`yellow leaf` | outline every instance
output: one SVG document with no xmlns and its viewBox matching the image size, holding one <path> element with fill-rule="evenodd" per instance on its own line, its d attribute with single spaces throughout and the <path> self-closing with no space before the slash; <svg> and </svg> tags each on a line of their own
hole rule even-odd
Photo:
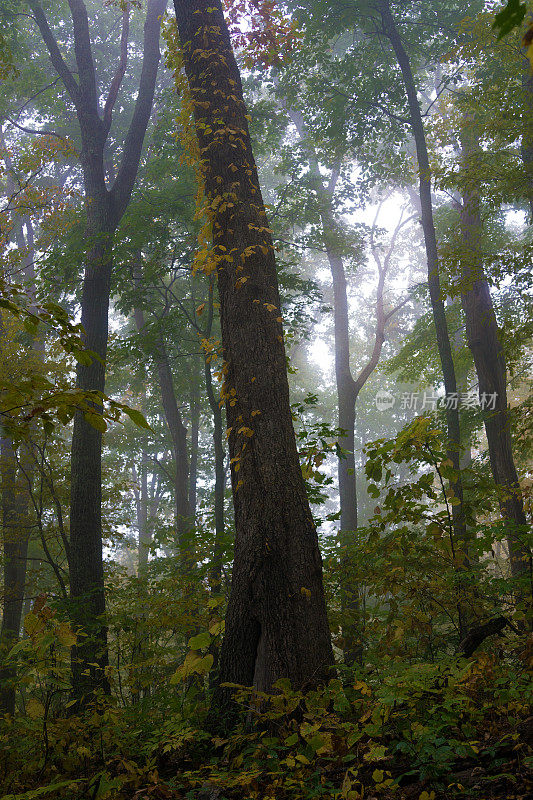
<svg viewBox="0 0 533 800">
<path fill-rule="evenodd" d="M 533 71 L 533 41 L 529 46 L 526 52 L 526 56 L 528 59 L 530 63 L 530 64 Z"/>
<path fill-rule="evenodd" d="M 40 717 L 44 717 L 45 709 L 43 704 L 37 699 L 32 697 L 27 701 L 26 706 L 26 712 L 29 717 L 33 719 L 36 719 Z"/>
<path fill-rule="evenodd" d="M 62 644 L 66 647 L 71 647 L 76 644 L 77 638 L 67 623 L 60 623 L 57 629 L 57 637 L 61 644 Z"/>
</svg>

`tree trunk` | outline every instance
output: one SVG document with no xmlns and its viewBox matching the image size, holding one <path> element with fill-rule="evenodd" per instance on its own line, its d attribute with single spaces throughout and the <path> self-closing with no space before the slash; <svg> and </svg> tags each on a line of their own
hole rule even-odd
<svg viewBox="0 0 533 800">
<path fill-rule="evenodd" d="M 181 554 L 184 570 L 194 564 L 193 543 L 194 526 L 189 497 L 190 488 L 189 479 L 189 461 L 187 449 L 187 430 L 183 423 L 174 388 L 173 377 L 164 340 L 160 337 L 149 349 L 157 371 L 165 420 L 171 437 L 175 468 L 174 479 L 175 523 L 178 549 Z M 134 269 L 134 280 L 136 288 L 141 288 L 142 272 L 142 255 L 139 251 Z M 145 327 L 144 310 L 139 306 L 133 311 L 137 330 L 140 334 Z"/>
<path fill-rule="evenodd" d="M 219 0 L 176 0 L 175 8 L 186 73 L 192 98 L 202 169 L 213 234 L 213 251 L 217 266 L 225 376 L 223 394 L 226 404 L 236 535 L 232 583 L 220 661 L 220 683 L 214 692 L 209 725 L 222 729 L 234 712 L 230 689 L 219 685 L 227 681 L 269 690 L 277 679 L 288 677 L 297 688 L 323 681 L 333 660 L 322 581 L 322 562 L 301 470 L 292 423 L 274 251 L 251 146 L 240 77 Z"/>
<path fill-rule="evenodd" d="M 71 619 L 75 629 L 81 628 L 85 635 L 79 638 L 72 655 L 73 689 L 76 697 L 86 697 L 99 688 L 110 691 L 105 672 L 108 661 L 102 545 L 101 492 L 101 461 L 102 433 L 89 423 L 80 411 L 75 415 L 71 449 L 70 566 Z M 82 312 L 81 319 L 86 347 L 99 355 L 89 365 L 79 364 L 77 371 L 77 384 L 81 389 L 101 392 L 105 391 L 105 364 L 108 334 L 108 313 L 112 267 L 112 246 L 116 222 L 106 195 L 87 201 L 87 235 L 92 244 L 87 254 L 82 297 Z M 100 412 L 101 408 L 95 406 L 95 411 Z"/>
<path fill-rule="evenodd" d="M 411 125 L 415 142 L 418 162 L 421 217 L 425 245 L 428 274 L 428 285 L 445 390 L 447 398 L 457 397 L 457 384 L 444 303 L 441 292 L 440 281 L 438 248 L 434 223 L 431 192 L 431 175 L 424 128 L 413 75 L 409 59 L 391 11 L 389 0 L 377 0 L 377 6 L 381 15 L 384 34 L 389 40 L 396 57 L 402 76 L 408 103 Z M 452 505 L 453 523 L 453 533 L 456 547 L 464 552 L 466 535 L 463 507 L 463 492 L 460 468 L 460 448 L 461 440 L 458 403 L 454 409 L 453 402 L 448 402 L 446 410 L 448 449 L 448 457 L 452 463 L 457 479 L 450 481 L 450 493 L 460 502 Z M 463 639 L 466 631 L 465 625 L 464 612 L 459 601 L 459 620 L 460 635 Z"/>
<path fill-rule="evenodd" d="M 112 114 L 126 66 L 128 43 L 128 12 L 124 8 L 120 60 L 103 108 L 100 107 L 100 94 L 92 52 L 88 14 L 83 0 L 68 0 L 73 26 L 77 80 L 66 64 L 39 0 L 27 0 L 54 67 L 76 110 L 82 142 L 81 158 L 86 203 L 88 248 L 85 261 L 81 319 L 84 329 L 86 347 L 99 355 L 88 365 L 80 364 L 77 371 L 78 385 L 81 389 L 104 392 L 113 240 L 114 234 L 128 204 L 136 177 L 145 134 L 151 112 L 159 60 L 160 20 L 166 6 L 166 0 L 149 0 L 144 28 L 143 59 L 136 104 L 124 144 L 121 164 L 112 187 L 107 188 L 104 152 L 112 121 Z M 74 627 L 84 629 L 85 637 L 79 637 L 72 654 L 73 694 L 83 704 L 97 689 L 110 690 L 104 668 L 108 664 L 102 543 L 101 499 L 101 432 L 89 424 L 82 413 L 77 413 L 74 422 L 71 460 L 70 565 L 71 616 Z M 101 413 L 100 407 L 95 405 L 95 413 Z"/>
<path fill-rule="evenodd" d="M 205 360 L 205 373 L 206 391 L 213 418 L 213 440 L 215 467 L 214 507 L 215 529 L 215 534 L 212 559 L 209 574 L 209 581 L 212 592 L 218 594 L 221 588 L 223 549 L 224 534 L 225 530 L 224 523 L 224 504 L 225 476 L 224 463 L 225 453 L 223 435 L 223 424 L 222 411 L 213 389 L 210 363 Z"/>
<path fill-rule="evenodd" d="M 193 379 L 193 386 L 190 395 L 191 437 L 190 457 L 189 480 L 189 505 L 191 520 L 194 523 L 196 519 L 197 501 L 198 456 L 199 446 L 200 403 L 199 378 L 196 362 L 195 360 Z"/>
<path fill-rule="evenodd" d="M 0 468 L 2 492 L 3 569 L 4 586 L 2 623 L 0 631 L 0 711 L 13 715 L 15 710 L 15 688 L 13 682 L 15 675 L 14 669 L 3 663 L 6 655 L 19 638 L 20 632 L 25 585 L 27 556 L 31 527 L 29 517 L 28 489 L 25 485 L 25 478 L 18 470 L 17 458 L 9 437 L 3 436 L 0 440 Z"/>
<path fill-rule="evenodd" d="M 339 173 L 338 167 L 333 168 L 330 186 L 325 187 L 315 153 L 308 148 L 309 165 L 319 200 L 323 242 L 331 272 L 334 295 L 334 313 L 335 371 L 338 411 L 338 427 L 345 432 L 339 439 L 339 444 L 344 453 L 337 461 L 340 515 L 339 537 L 341 576 L 341 608 L 345 621 L 342 628 L 343 657 L 346 664 L 351 665 L 362 658 L 362 646 L 356 628 L 356 621 L 359 615 L 358 590 L 351 579 L 354 535 L 358 526 L 357 488 L 355 466 L 355 427 L 357 392 L 350 365 L 349 314 L 346 277 L 342 258 L 338 252 L 338 244 L 335 240 L 336 223 L 332 205 L 332 197 Z M 305 145 L 307 139 L 303 114 L 293 109 L 288 109 L 289 116 L 297 129 L 301 142 Z"/>
<path fill-rule="evenodd" d="M 524 56 L 523 60 L 524 64 L 522 75 L 522 82 L 524 117 L 523 132 L 521 146 L 521 153 L 525 171 L 525 191 L 524 193 L 529 205 L 529 224 L 533 226 L 533 73 L 532 66 L 528 58 Z M 527 25 L 531 26 L 533 19 L 532 14 L 528 12 L 527 19 Z"/>
<path fill-rule="evenodd" d="M 502 516 L 508 527 L 508 541 L 511 570 L 514 577 L 528 576 L 532 580 L 531 552 L 521 538 L 527 534 L 528 528 L 513 455 L 506 385 L 507 377 L 505 354 L 500 340 L 498 326 L 488 284 L 484 272 L 479 242 L 482 232 L 479 195 L 470 189 L 463 189 L 460 219 L 463 248 L 461 256 L 462 288 L 462 303 L 465 316 L 467 341 L 473 356 L 478 380 L 479 393 L 488 445 L 490 462 L 494 480 L 499 490 L 499 502 Z M 479 148 L 478 138 L 472 120 L 465 119 L 461 133 L 462 159 L 463 167 L 469 176 L 474 175 L 476 152 Z M 473 182 L 468 180 L 468 187 Z"/>
<path fill-rule="evenodd" d="M 1 664 L 3 658 L 18 639 L 20 634 L 26 578 L 28 546 L 31 534 L 30 505 L 30 491 L 34 468 L 31 439 L 20 447 L 22 462 L 19 466 L 11 440 L 7 436 L 1 438 L 0 447 L 2 490 L 2 515 L 4 570 L 4 597 L 2 621 L 0 632 L 0 709 L 13 715 L 15 708 L 15 687 L 9 683 L 15 676 L 15 670 Z M 33 302 L 36 296 L 34 261 L 35 255 L 32 221 L 27 217 L 17 217 L 14 221 L 14 240 L 21 256 L 21 263 L 27 292 Z M 37 357 L 37 364 L 42 365 L 45 359 L 43 338 L 32 338 L 31 348 Z M 13 167 L 7 148 L 4 155 L 8 174 L 8 189 L 12 196 L 16 190 L 12 177 Z M 2 334 L 3 324 L 0 319 L 0 342 Z M 26 238 L 23 230 L 26 225 Z M 29 430 L 30 437 L 33 425 Z"/>
<path fill-rule="evenodd" d="M 143 448 L 141 452 L 141 460 L 139 476 L 139 487 L 136 499 L 137 503 L 138 552 L 138 577 L 142 579 L 146 579 L 148 567 L 148 561 L 149 549 L 152 538 L 152 532 L 149 528 L 150 515 L 149 510 L 147 455 L 146 450 Z"/>
<path fill-rule="evenodd" d="M 189 462 L 187 450 L 187 431 L 182 419 L 174 389 L 172 373 L 169 362 L 166 348 L 163 341 L 159 338 L 154 350 L 154 358 L 157 369 L 164 413 L 171 437 L 175 464 L 175 517 L 177 541 L 184 568 L 190 568 L 194 563 L 194 528 L 189 500 Z"/>
</svg>

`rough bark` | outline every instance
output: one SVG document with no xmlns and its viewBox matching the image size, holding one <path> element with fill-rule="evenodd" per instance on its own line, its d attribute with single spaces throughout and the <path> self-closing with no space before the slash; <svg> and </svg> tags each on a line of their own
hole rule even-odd
<svg viewBox="0 0 533 800">
<path fill-rule="evenodd" d="M 236 535 L 232 583 L 220 660 L 220 683 L 233 682 L 269 690 L 278 678 L 288 678 L 299 687 L 323 680 L 333 659 L 322 581 L 322 562 L 300 466 L 292 423 L 274 251 L 251 146 L 239 72 L 232 50 L 220 0 L 176 0 L 175 8 L 186 73 L 192 97 L 203 174 L 212 223 L 214 253 L 219 260 L 217 269 L 225 379 L 223 393 L 226 403 Z M 216 686 L 209 720 L 212 727 L 222 728 L 233 711 L 230 689 Z"/>
<path fill-rule="evenodd" d="M 411 127 L 415 141 L 419 175 L 419 189 L 421 218 L 426 254 L 428 277 L 428 285 L 446 396 L 451 397 L 457 396 L 457 384 L 443 297 L 441 292 L 438 248 L 433 216 L 433 210 L 431 192 L 431 174 L 424 127 L 413 74 L 409 58 L 392 14 L 389 0 L 377 0 L 376 5 L 381 16 L 383 34 L 389 39 L 400 69 L 407 98 Z M 450 482 L 450 491 L 460 502 L 452 505 L 453 523 L 453 531 L 456 547 L 464 551 L 466 535 L 466 529 L 463 508 L 463 492 L 460 468 L 460 447 L 461 443 L 459 409 L 449 402 L 446 412 L 448 447 L 448 457 L 458 478 Z M 459 609 L 460 636 L 464 636 L 465 624 L 463 612 Z"/>
<path fill-rule="evenodd" d="M 462 241 L 461 262 L 462 291 L 461 296 L 465 317 L 467 342 L 473 356 L 477 377 L 492 474 L 499 491 L 499 501 L 502 517 L 508 528 L 508 541 L 511 570 L 514 577 L 528 575 L 531 582 L 532 574 L 531 554 L 522 538 L 528 533 L 528 527 L 513 454 L 507 393 L 507 374 L 505 354 L 500 339 L 498 325 L 488 283 L 484 271 L 480 245 L 482 230 L 479 196 L 472 187 L 471 176 L 462 190 L 462 203 L 460 209 L 460 221 Z M 461 133 L 462 161 L 465 174 L 472 176 L 476 168 L 476 154 L 479 150 L 478 137 L 473 120 L 465 119 Z"/>
<path fill-rule="evenodd" d="M 115 231 L 128 204 L 136 176 L 145 134 L 151 111 L 160 55 L 159 44 L 160 18 L 166 7 L 166 0 L 149 0 L 144 30 L 143 61 L 136 104 L 124 145 L 121 164 L 112 188 L 107 188 L 105 176 L 105 147 L 112 120 L 112 113 L 124 71 L 127 48 L 127 32 L 123 23 L 120 60 L 102 112 L 93 56 L 87 11 L 83 0 L 69 0 L 74 34 L 74 46 L 78 80 L 74 78 L 64 60 L 45 15 L 37 0 L 27 0 L 52 62 L 76 110 L 82 142 L 81 159 L 83 171 L 87 219 L 87 248 L 81 305 L 86 347 L 99 355 L 88 365 L 79 365 L 77 373 L 78 387 L 87 390 L 104 392 L 113 240 Z M 73 694 L 82 701 L 99 688 L 109 691 L 105 671 L 108 660 L 102 546 L 101 499 L 101 457 L 102 435 L 79 412 L 75 417 L 72 443 L 70 528 L 71 540 L 70 576 L 72 625 L 82 628 L 86 634 L 73 649 Z"/>
</svg>

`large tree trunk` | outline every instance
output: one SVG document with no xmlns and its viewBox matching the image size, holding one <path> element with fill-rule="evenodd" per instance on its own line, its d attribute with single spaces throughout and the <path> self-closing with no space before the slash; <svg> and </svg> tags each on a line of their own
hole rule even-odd
<svg viewBox="0 0 533 800">
<path fill-rule="evenodd" d="M 225 378 L 223 389 L 226 406 L 236 529 L 235 555 L 230 596 L 220 662 L 220 682 L 239 683 L 269 690 L 277 679 L 288 677 L 297 688 L 323 680 L 333 659 L 322 581 L 322 561 L 301 471 L 292 423 L 274 251 L 251 146 L 240 77 L 219 0 L 176 0 L 175 8 L 186 73 L 192 97 L 201 162 L 213 233 L 213 251 L 217 261 Z M 213 727 L 223 727 L 225 714 L 233 712 L 230 689 L 218 685 L 214 694 L 210 720 Z"/>
<path fill-rule="evenodd" d="M 381 15 L 384 34 L 389 40 L 400 68 L 407 98 L 411 125 L 416 147 L 419 176 L 419 186 L 421 217 L 426 253 L 428 276 L 428 285 L 439 354 L 442 370 L 446 395 L 449 399 L 457 397 L 457 384 L 444 303 L 440 286 L 439 259 L 436 234 L 434 224 L 431 191 L 431 174 L 423 122 L 411 65 L 393 16 L 391 12 L 389 0 L 377 0 L 377 6 Z M 456 478 L 450 481 L 451 494 L 460 502 L 452 505 L 453 523 L 453 534 L 456 549 L 465 550 L 466 530 L 463 507 L 463 492 L 460 468 L 460 452 L 461 440 L 458 404 L 448 402 L 446 410 L 448 449 L 448 457 L 452 463 Z M 463 639 L 466 632 L 464 613 L 459 599 L 459 636 Z"/>
<path fill-rule="evenodd" d="M 482 229 L 479 195 L 469 188 L 462 190 L 462 203 L 460 211 L 462 241 L 461 266 L 463 291 L 461 295 L 466 324 L 467 343 L 472 353 L 477 374 L 479 391 L 493 477 L 499 491 L 499 502 L 502 515 L 508 526 L 508 541 L 511 570 L 514 577 L 529 576 L 530 582 L 532 577 L 531 553 L 521 538 L 527 534 L 528 528 L 513 455 L 506 385 L 507 377 L 505 354 L 500 339 L 497 321 L 488 284 L 484 272 L 480 244 Z M 479 150 L 478 138 L 472 120 L 465 119 L 461 133 L 462 156 L 463 166 L 468 177 L 467 186 L 472 187 L 471 175 L 476 174 L 476 154 Z"/>
<path fill-rule="evenodd" d="M 88 248 L 85 261 L 81 321 L 84 327 L 86 347 L 99 355 L 88 365 L 78 366 L 78 387 L 87 390 L 104 392 L 113 240 L 114 234 L 128 204 L 136 177 L 145 134 L 151 112 L 159 60 L 160 20 L 166 6 L 166 0 L 149 0 L 144 28 L 143 61 L 136 104 L 124 145 L 121 164 L 112 187 L 107 188 L 104 152 L 111 125 L 113 110 L 126 67 L 128 45 L 129 11 L 124 7 L 119 62 L 102 111 L 92 48 L 87 10 L 83 0 L 68 0 L 73 24 L 77 80 L 66 64 L 42 8 L 37 0 L 27 0 L 50 56 L 51 61 L 76 110 L 82 145 L 81 155 L 86 203 Z M 73 694 L 83 703 L 97 689 L 109 690 L 105 669 L 108 662 L 102 546 L 101 499 L 101 459 L 102 433 L 87 422 L 82 412 L 75 416 L 72 442 L 70 530 L 71 536 L 70 573 L 71 613 L 73 625 L 84 630 L 85 636 L 79 638 L 72 655 Z"/>
</svg>

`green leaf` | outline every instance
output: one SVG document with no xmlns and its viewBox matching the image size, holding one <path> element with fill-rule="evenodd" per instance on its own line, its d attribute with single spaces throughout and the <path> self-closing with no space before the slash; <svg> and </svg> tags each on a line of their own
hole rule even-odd
<svg viewBox="0 0 533 800">
<path fill-rule="evenodd" d="M 525 3 L 520 2 L 520 0 L 508 0 L 506 7 L 495 16 L 495 20 L 492 28 L 498 31 L 498 39 L 500 39 L 516 27 L 520 26 L 525 16 L 527 8 Z"/>
<path fill-rule="evenodd" d="M 205 631 L 195 636 L 190 638 L 188 644 L 191 650 L 198 650 L 208 646 L 212 637 L 208 631 Z"/>
<path fill-rule="evenodd" d="M 132 421 L 133 423 L 139 427 L 152 431 L 151 427 L 146 420 L 143 414 L 138 410 L 124 405 L 121 407 L 122 409 Z"/>
<path fill-rule="evenodd" d="M 107 425 L 105 421 L 102 416 L 93 412 L 85 412 L 84 415 L 85 420 L 94 428 L 102 433 L 105 433 L 107 429 Z"/>
</svg>

